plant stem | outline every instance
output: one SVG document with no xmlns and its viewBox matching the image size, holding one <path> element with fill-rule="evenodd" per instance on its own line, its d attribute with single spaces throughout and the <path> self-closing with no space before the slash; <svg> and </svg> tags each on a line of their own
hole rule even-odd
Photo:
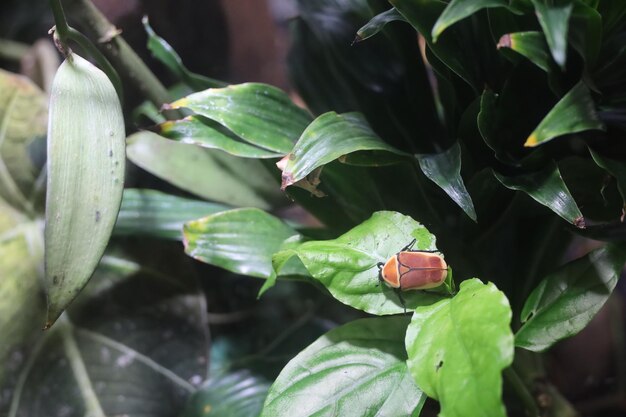
<svg viewBox="0 0 626 417">
<path fill-rule="evenodd" d="M 535 400 L 522 380 L 513 367 L 509 367 L 504 370 L 503 373 L 506 379 L 507 379 L 526 409 L 528 415 L 532 417 L 536 417 L 540 416 L 540 412 Z"/>
<path fill-rule="evenodd" d="M 118 29 L 107 20 L 105 16 L 88 0 L 67 0 L 66 5 L 69 14 L 82 24 L 83 30 L 92 38 L 98 39 L 100 46 L 104 53 L 117 69 L 129 79 L 128 81 L 137 87 L 143 95 L 158 107 L 171 101 L 169 93 L 157 78 L 120 35 Z"/>
</svg>

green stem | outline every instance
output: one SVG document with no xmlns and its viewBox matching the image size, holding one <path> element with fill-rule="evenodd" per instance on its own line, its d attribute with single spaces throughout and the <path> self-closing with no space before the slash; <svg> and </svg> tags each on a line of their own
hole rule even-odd
<svg viewBox="0 0 626 417">
<path fill-rule="evenodd" d="M 526 409 L 528 415 L 532 417 L 536 417 L 540 416 L 540 411 L 537 405 L 535 400 L 522 380 L 513 367 L 509 367 L 504 370 L 503 374 L 524 405 Z"/>
</svg>

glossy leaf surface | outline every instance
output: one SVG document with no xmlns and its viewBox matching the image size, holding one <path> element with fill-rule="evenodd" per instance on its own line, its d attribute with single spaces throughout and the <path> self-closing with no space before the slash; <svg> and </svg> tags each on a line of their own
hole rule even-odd
<svg viewBox="0 0 626 417">
<path fill-rule="evenodd" d="M 510 329 L 511 310 L 506 296 L 491 283 L 483 284 L 478 278 L 461 282 L 460 291 L 453 298 L 440 301 L 432 305 L 416 308 L 406 334 L 406 345 L 409 369 L 419 387 L 430 397 L 437 399 L 441 405 L 440 417 L 485 416 L 507 416 L 501 399 L 502 389 L 501 371 L 513 362 L 513 336 Z"/>
<path fill-rule="evenodd" d="M 254 83 L 246 83 L 218 89 L 210 89 L 192 94 L 173 103 L 167 108 L 188 108 L 197 114 L 216 121 L 229 129 L 243 140 L 249 143 L 265 149 L 285 154 L 289 152 L 297 139 L 311 121 L 310 115 L 304 110 L 296 106 L 290 99 L 286 93 L 277 88 L 266 84 Z"/>
<path fill-rule="evenodd" d="M 431 154 L 420 154 L 416 155 L 418 161 L 422 172 L 432 181 L 444 190 L 448 195 L 472 220 L 476 221 L 477 217 L 471 197 L 467 190 L 460 174 L 461 170 L 461 149 L 459 144 L 455 143 L 452 147 L 443 152 Z"/>
<path fill-rule="evenodd" d="M 381 31 L 386 24 L 396 21 L 406 21 L 404 17 L 394 8 L 392 8 L 375 16 L 365 25 L 358 30 L 356 35 L 355 42 L 359 42 L 367 39 L 375 35 Z"/>
<path fill-rule="evenodd" d="M 432 39 L 435 43 L 440 34 L 447 28 L 457 22 L 485 8 L 502 7 L 508 6 L 508 1 L 504 0 L 452 0 L 447 6 L 436 22 L 432 30 Z"/>
<path fill-rule="evenodd" d="M 546 72 L 550 71 L 551 58 L 549 49 L 543 33 L 535 31 L 526 31 L 506 34 L 501 37 L 498 43 L 498 48 L 508 48 L 527 58 L 534 64 Z"/>
<path fill-rule="evenodd" d="M 569 22 L 573 9 L 573 2 L 568 0 L 549 2 L 542 0 L 532 0 L 536 13 L 537 17 L 545 35 L 553 57 L 556 63 L 563 69 L 565 68 L 566 60 L 568 32 L 569 28 Z"/>
<path fill-rule="evenodd" d="M 412 380 L 406 365 L 406 354 L 402 342 L 407 323 L 406 318 L 401 317 L 359 319 L 332 330 L 312 344 L 290 361 L 271 387 L 261 417 L 336 416 L 374 417 L 383 415 L 396 416 L 418 416 L 426 398 Z"/>
<path fill-rule="evenodd" d="M 543 119 L 527 139 L 524 146 L 528 147 L 532 147 L 540 145 L 559 136 L 589 130 L 604 130 L 604 125 L 599 119 L 595 109 L 595 104 L 590 94 L 588 87 L 581 81 L 572 88 L 552 109 Z"/>
<path fill-rule="evenodd" d="M 526 301 L 521 314 L 523 325 L 515 335 L 515 345 L 534 351 L 545 350 L 561 339 L 575 335 L 587 325 L 604 304 L 614 289 L 626 261 L 626 247 L 617 245 L 607 245 L 565 265 L 546 277 L 530 295 Z"/>
<path fill-rule="evenodd" d="M 182 240 L 182 230 L 185 222 L 230 209 L 229 206 L 179 197 L 154 190 L 144 189 L 125 189 L 120 210 L 114 231 L 114 235 L 138 235 L 177 240 Z"/>
<path fill-rule="evenodd" d="M 403 312 L 404 308 L 397 295 L 391 288 L 379 281 L 377 262 L 384 262 L 416 238 L 415 250 L 436 250 L 435 238 L 425 227 L 409 217 L 393 212 L 375 212 L 370 218 L 336 239 L 321 241 L 310 241 L 275 255 L 275 262 L 284 262 L 291 256 L 298 256 L 311 275 L 325 286 L 336 299 L 355 308 L 377 315 L 395 314 Z M 407 291 L 403 293 L 407 308 L 414 308 L 419 305 L 429 304 L 445 296 L 446 290 L 442 289 L 441 292 Z M 449 272 L 448 279 L 452 276 Z"/>
</svg>

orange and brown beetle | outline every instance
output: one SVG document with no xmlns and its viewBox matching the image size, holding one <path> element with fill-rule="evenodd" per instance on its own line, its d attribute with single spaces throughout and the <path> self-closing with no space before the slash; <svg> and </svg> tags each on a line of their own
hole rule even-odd
<svg viewBox="0 0 626 417">
<path fill-rule="evenodd" d="M 376 265 L 379 267 L 379 280 L 396 290 L 401 302 L 404 305 L 403 297 L 399 291 L 418 290 L 424 290 L 437 287 L 443 284 L 447 276 L 448 271 L 448 267 L 444 259 L 435 251 L 413 250 L 411 249 L 416 242 L 415 238 L 411 243 L 389 258 L 385 263 L 380 262 Z"/>
</svg>

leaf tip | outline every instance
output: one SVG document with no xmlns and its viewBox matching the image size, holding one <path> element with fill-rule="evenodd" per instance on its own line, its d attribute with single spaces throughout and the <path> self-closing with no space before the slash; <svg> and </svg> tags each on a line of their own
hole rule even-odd
<svg viewBox="0 0 626 417">
<path fill-rule="evenodd" d="M 502 35 L 497 44 L 497 49 L 504 48 L 513 48 L 513 41 L 510 34 L 504 34 L 506 35 Z"/>
<path fill-rule="evenodd" d="M 538 139 L 536 133 L 533 132 L 527 139 L 523 146 L 526 147 L 534 147 L 538 145 Z"/>
<path fill-rule="evenodd" d="M 584 229 L 586 228 L 586 224 L 585 220 L 583 216 L 580 216 L 575 219 L 574 218 L 573 225 L 576 227 L 580 229 Z"/>
</svg>

